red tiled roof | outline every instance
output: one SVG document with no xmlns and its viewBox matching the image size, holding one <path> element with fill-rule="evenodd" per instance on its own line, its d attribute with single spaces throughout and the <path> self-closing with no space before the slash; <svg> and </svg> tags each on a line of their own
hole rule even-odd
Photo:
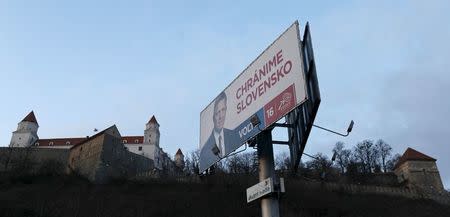
<svg viewBox="0 0 450 217">
<path fill-rule="evenodd" d="M 176 155 L 183 155 L 183 154 L 180 148 L 179 148 L 177 152 L 176 151 Z"/>
<path fill-rule="evenodd" d="M 148 123 L 154 123 L 159 124 L 156 119 L 154 115 L 153 115 L 149 121 Z"/>
<path fill-rule="evenodd" d="M 70 146 L 76 145 L 94 137 L 95 135 L 90 137 L 70 138 L 56 138 L 44 139 L 40 139 L 34 144 L 36 147 L 36 143 L 39 143 L 39 146 L 65 146 L 72 145 Z M 123 138 L 122 136 L 122 141 L 124 144 L 141 144 L 143 143 L 144 137 L 142 136 L 124 136 Z M 53 141 L 52 145 L 49 144 Z M 137 140 L 139 141 L 136 143 L 136 139 Z"/>
<path fill-rule="evenodd" d="M 39 146 L 63 146 L 68 145 L 75 145 L 84 141 L 90 138 L 91 137 L 80 137 L 78 138 L 60 138 L 44 139 L 40 139 L 33 145 L 36 145 L 36 143 L 39 143 Z M 122 136 L 122 142 L 125 144 L 140 144 L 144 143 L 144 137 L 142 136 Z M 54 142 L 52 143 L 54 144 L 50 145 L 50 142 Z M 138 140 L 138 142 L 135 141 Z"/>
<path fill-rule="evenodd" d="M 24 122 L 22 121 L 32 122 L 37 124 L 37 121 L 33 111 L 32 111 L 21 121 Z"/>
<path fill-rule="evenodd" d="M 435 161 L 437 160 L 420 152 L 411 148 L 408 148 L 404 153 L 395 166 L 395 168 L 399 167 L 402 164 L 407 161 Z"/>
<path fill-rule="evenodd" d="M 122 142 L 125 144 L 142 144 L 144 140 L 144 137 L 142 136 L 122 136 Z"/>
<path fill-rule="evenodd" d="M 40 139 L 34 144 L 36 147 L 38 142 L 39 144 L 39 146 L 62 146 L 75 145 L 82 142 L 88 138 L 83 137 L 85 138 L 58 138 L 44 139 Z"/>
</svg>

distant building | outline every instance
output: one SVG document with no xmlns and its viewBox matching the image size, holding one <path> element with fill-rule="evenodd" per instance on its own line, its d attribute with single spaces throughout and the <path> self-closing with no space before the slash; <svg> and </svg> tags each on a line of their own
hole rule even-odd
<svg viewBox="0 0 450 217">
<path fill-rule="evenodd" d="M 174 157 L 175 165 L 182 170 L 183 170 L 185 165 L 184 156 L 181 150 L 182 149 L 178 149 L 178 150 L 175 155 Z"/>
<path fill-rule="evenodd" d="M 166 154 L 160 146 L 160 137 L 159 124 L 154 116 L 152 116 L 145 126 L 144 136 L 123 136 L 121 141 L 130 152 L 144 156 L 154 161 L 154 167 L 160 170 L 166 169 L 170 169 L 174 163 L 167 153 Z M 13 133 L 9 147 L 22 147 L 45 148 L 69 149 L 82 142 L 86 141 L 87 137 L 63 138 L 52 138 L 40 139 L 37 132 L 39 127 L 37 120 L 33 111 L 31 111 L 18 125 L 17 130 L 13 132 Z"/>
<path fill-rule="evenodd" d="M 426 155 L 411 148 L 408 148 L 404 153 L 395 166 L 394 171 L 398 178 L 401 183 L 403 183 L 410 188 L 418 188 L 429 191 L 437 191 L 439 192 L 444 190 L 443 184 L 436 163 L 436 159 Z"/>
</svg>

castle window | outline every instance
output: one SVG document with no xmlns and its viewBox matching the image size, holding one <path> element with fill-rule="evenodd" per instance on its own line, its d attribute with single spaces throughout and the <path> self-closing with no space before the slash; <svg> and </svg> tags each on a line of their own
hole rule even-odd
<svg viewBox="0 0 450 217">
<path fill-rule="evenodd" d="M 68 142 L 67 140 L 66 145 L 70 145 L 71 144 L 69 140 Z"/>
<path fill-rule="evenodd" d="M 128 143 L 127 140 L 123 140 L 123 143 L 126 143 L 124 144 Z"/>
<path fill-rule="evenodd" d="M 139 143 L 139 140 L 137 139 L 136 138 L 135 143 Z"/>
<path fill-rule="evenodd" d="M 55 144 L 53 142 L 49 142 L 49 146 L 53 146 Z"/>
<path fill-rule="evenodd" d="M 142 146 L 139 146 L 138 149 L 140 151 L 142 151 Z"/>
</svg>

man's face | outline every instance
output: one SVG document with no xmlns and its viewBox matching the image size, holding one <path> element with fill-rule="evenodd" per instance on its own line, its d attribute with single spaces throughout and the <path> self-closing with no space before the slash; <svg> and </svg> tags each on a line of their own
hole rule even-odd
<svg viewBox="0 0 450 217">
<path fill-rule="evenodd" d="M 226 109 L 227 109 L 225 100 L 220 100 L 214 110 L 214 114 L 213 119 L 214 123 L 214 127 L 216 131 L 220 131 L 223 128 L 225 120 L 226 114 Z"/>
</svg>

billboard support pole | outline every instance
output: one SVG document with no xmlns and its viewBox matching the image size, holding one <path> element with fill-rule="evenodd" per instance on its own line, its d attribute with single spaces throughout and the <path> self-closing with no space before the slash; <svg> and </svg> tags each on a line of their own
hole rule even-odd
<svg viewBox="0 0 450 217">
<path fill-rule="evenodd" d="M 257 136 L 257 148 L 259 167 L 259 180 L 260 182 L 268 178 L 272 178 L 275 185 L 279 182 L 276 178 L 273 149 L 272 140 L 271 128 L 263 131 Z M 261 199 L 261 205 L 262 217 L 279 217 L 279 203 L 278 199 L 275 195 L 271 195 Z"/>
</svg>

